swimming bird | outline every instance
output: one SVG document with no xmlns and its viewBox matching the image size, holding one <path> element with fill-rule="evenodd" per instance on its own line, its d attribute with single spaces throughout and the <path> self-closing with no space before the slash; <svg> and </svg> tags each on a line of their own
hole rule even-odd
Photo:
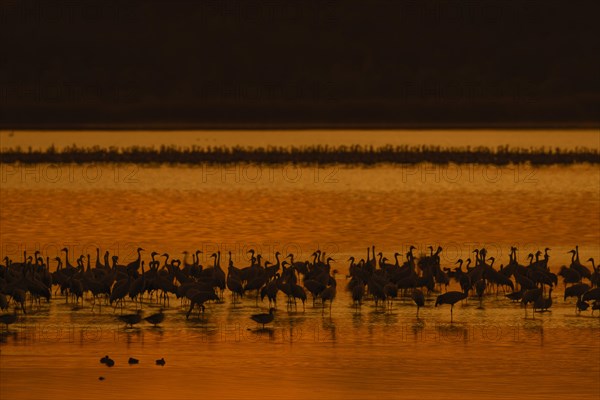
<svg viewBox="0 0 600 400">
<path fill-rule="evenodd" d="M 108 359 L 109 359 L 111 358 L 107 355 L 105 356 L 100 359 L 100 363 L 105 364 L 107 363 Z"/>
<path fill-rule="evenodd" d="M 132 365 L 135 364 L 139 364 L 139 360 L 132 357 L 131 356 L 128 360 L 128 364 Z"/>
<path fill-rule="evenodd" d="M 416 317 L 419 318 L 419 309 L 424 306 L 425 300 L 423 292 L 419 289 L 414 289 L 412 294 L 411 297 L 417 306 L 417 313 Z"/>
<path fill-rule="evenodd" d="M 119 320 L 120 320 L 126 324 L 125 327 L 127 327 L 127 325 L 131 326 L 133 329 L 133 325 L 138 323 L 141 321 L 142 317 L 142 310 L 137 310 L 137 312 L 133 314 L 129 314 L 117 316 Z"/>
<path fill-rule="evenodd" d="M 107 357 L 104 363 L 105 365 L 109 367 L 113 367 L 115 364 L 114 360 L 107 356 L 105 357 Z"/>
<path fill-rule="evenodd" d="M 164 358 L 162 358 L 155 361 L 155 363 L 156 365 L 163 366 L 166 364 L 166 360 L 165 362 Z"/>
<path fill-rule="evenodd" d="M 162 308 L 160 308 L 159 312 L 144 318 L 144 320 L 154 325 L 155 326 L 159 324 L 164 320 L 165 316 L 165 315 Z"/>
<path fill-rule="evenodd" d="M 469 292 L 450 291 L 438 296 L 436 300 L 435 307 L 439 305 L 446 304 L 451 304 L 451 324 L 453 321 L 453 307 L 455 303 L 462 300 L 467 298 Z"/>
<path fill-rule="evenodd" d="M 250 318 L 254 321 L 260 324 L 262 324 L 263 330 L 265 326 L 265 324 L 271 323 L 274 319 L 274 314 L 275 310 L 274 308 L 270 308 L 268 313 L 253 314 Z"/>
</svg>

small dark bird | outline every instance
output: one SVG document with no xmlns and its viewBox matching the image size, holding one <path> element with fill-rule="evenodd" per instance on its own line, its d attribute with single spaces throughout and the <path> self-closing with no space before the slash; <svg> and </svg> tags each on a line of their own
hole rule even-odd
<svg viewBox="0 0 600 400">
<path fill-rule="evenodd" d="M 165 318 L 165 314 L 163 313 L 163 309 L 161 308 L 158 313 L 153 314 L 143 319 L 146 321 L 156 326 L 161 323 L 164 319 Z"/>
<path fill-rule="evenodd" d="M 162 359 L 159 359 L 155 361 L 156 365 L 163 366 L 166 364 L 166 360 L 165 362 L 164 358 L 160 358 Z"/>
<path fill-rule="evenodd" d="M 108 355 L 105 356 L 100 359 L 100 363 L 105 364 L 106 364 L 109 359 L 110 359 Z"/>
<path fill-rule="evenodd" d="M 101 381 L 105 380 L 106 379 L 102 376 L 101 375 L 98 379 Z"/>
<path fill-rule="evenodd" d="M 141 321 L 142 317 L 142 310 L 136 310 L 138 311 L 134 314 L 130 314 L 122 315 L 118 316 L 119 320 L 123 321 L 126 325 L 124 326 L 127 327 L 127 325 L 131 326 L 133 329 L 133 325 L 138 323 Z"/>
<path fill-rule="evenodd" d="M 8 333 L 8 328 L 9 326 L 17 321 L 17 308 L 15 308 L 13 313 L 6 314 L 0 315 L 0 324 L 2 324 L 6 325 L 6 329 Z"/>
<path fill-rule="evenodd" d="M 269 312 L 270 313 L 265 313 L 255 314 L 250 317 L 252 320 L 260 324 L 262 324 L 263 330 L 265 326 L 265 325 L 273 321 L 275 309 L 270 307 Z"/>
<path fill-rule="evenodd" d="M 128 364 L 132 365 L 135 364 L 139 364 L 139 360 L 132 357 L 131 356 L 128 360 Z"/>
<path fill-rule="evenodd" d="M 108 367 L 113 367 L 115 363 L 113 359 L 108 358 L 105 363 Z"/>
</svg>

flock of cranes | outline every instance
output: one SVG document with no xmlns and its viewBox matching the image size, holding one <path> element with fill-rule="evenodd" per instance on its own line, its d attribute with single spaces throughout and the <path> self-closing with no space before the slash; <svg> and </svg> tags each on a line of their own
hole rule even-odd
<svg viewBox="0 0 600 400">
<path fill-rule="evenodd" d="M 211 254 L 211 266 L 205 267 L 200 264 L 200 250 L 192 254 L 192 263 L 187 262 L 189 253 L 185 252 L 184 261 L 173 259 L 166 253 L 151 252 L 148 264 L 142 259 L 143 248 L 137 248 L 137 259 L 127 265 L 119 264 L 118 257 L 105 252 L 102 262 L 98 248 L 94 265 L 89 254 L 78 257 L 75 265 L 70 264 L 69 249 L 63 248 L 64 258 L 55 257 L 56 269 L 50 273 L 50 258 L 44 260 L 37 251 L 32 257 L 24 253 L 22 262 L 14 262 L 5 256 L 4 265 L 0 265 L 0 309 L 8 309 L 13 303 L 15 312 L 0 315 L 0 323 L 7 326 L 17 321 L 17 311 L 27 314 L 27 308 L 58 296 L 78 307 L 84 306 L 86 298 L 93 309 L 109 305 L 122 312 L 117 318 L 130 327 L 144 320 L 152 325 L 159 325 L 165 318 L 163 310 L 175 296 L 187 308 L 186 319 L 196 309 L 204 315 L 207 302 L 223 302 L 226 288 L 230 291 L 234 307 L 244 297 L 256 302 L 268 300 L 270 313 L 252 315 L 250 318 L 263 326 L 273 321 L 280 291 L 287 298 L 287 308 L 297 310 L 300 301 L 304 311 L 309 295 L 314 307 L 321 307 L 322 313 L 328 308 L 330 315 L 337 292 L 337 270 L 330 265 L 335 260 L 319 250 L 313 253 L 310 260 L 296 261 L 292 253 L 283 258 L 279 252 L 275 253 L 275 262 L 266 261 L 253 250 L 248 251 L 250 265 L 243 268 L 236 267 L 229 251 L 226 272 L 221 265 L 221 251 Z M 528 263 L 524 265 L 517 262 L 517 248 L 511 247 L 507 264 L 495 269 L 495 257 L 488 257 L 485 248 L 475 250 L 473 259 L 458 260 L 454 268 L 442 267 L 440 258 L 441 248 L 429 247 L 429 254 L 414 255 L 415 246 L 411 246 L 401 263 L 401 253 L 395 253 L 393 263 L 373 246 L 368 248 L 366 258 L 350 257 L 346 287 L 357 313 L 365 301 L 372 301 L 376 308 L 391 310 L 396 299 L 412 299 L 417 307 L 417 319 L 427 297 L 436 294 L 435 307 L 448 303 L 453 322 L 453 305 L 475 295 L 481 307 L 485 295 L 503 290 L 507 300 L 522 303 L 526 314 L 529 303 L 534 312 L 547 311 L 552 305 L 552 291 L 556 289 L 561 278 L 565 287 L 563 301 L 574 296 L 576 313 L 600 310 L 600 269 L 590 257 L 591 269 L 580 262 L 578 247 L 570 251 L 572 263 L 561 267 L 558 274 L 552 273 L 548 266 L 550 248 L 528 255 Z M 142 314 L 143 301 L 161 303 L 160 311 L 145 318 Z M 126 303 L 136 308 L 136 313 L 122 315 Z M 460 286 L 460 291 L 447 291 L 452 280 Z"/>
</svg>

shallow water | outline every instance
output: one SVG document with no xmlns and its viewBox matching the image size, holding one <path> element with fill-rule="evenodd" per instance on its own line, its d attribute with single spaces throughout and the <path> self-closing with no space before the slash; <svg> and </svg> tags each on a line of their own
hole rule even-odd
<svg viewBox="0 0 600 400">
<path fill-rule="evenodd" d="M 388 312 L 367 302 L 358 313 L 344 290 L 348 256 L 366 257 L 366 247 L 373 244 L 391 260 L 395 251 L 405 253 L 412 244 L 425 253 L 428 246 L 442 245 L 442 266 L 452 266 L 458 258 L 468 258 L 474 249 L 485 246 L 498 265 L 507 263 L 509 246 L 518 246 L 520 263 L 526 263 L 527 253 L 550 247 L 550 268 L 554 271 L 571 260 L 566 252 L 578 244 L 583 264 L 590 256 L 600 260 L 600 172 L 597 166 L 547 167 L 429 166 L 356 168 L 346 167 L 156 167 L 125 165 L 43 166 L 3 166 L 0 204 L 2 255 L 20 261 L 24 250 L 53 258 L 67 245 L 71 263 L 81 253 L 90 253 L 94 263 L 96 246 L 120 256 L 120 264 L 133 260 L 138 245 L 150 251 L 154 250 L 182 258 L 182 250 L 202 250 L 201 263 L 210 264 L 209 254 L 220 249 L 225 266 L 229 250 L 237 267 L 249 265 L 246 252 L 251 247 L 273 262 L 275 251 L 295 254 L 297 260 L 306 260 L 317 247 L 336 258 L 338 294 L 330 312 L 309 300 L 305 309 L 288 310 L 280 293 L 275 322 L 262 331 L 248 317 L 269 307 L 249 297 L 234 307 L 227 292 L 224 304 L 209 304 L 203 317 L 194 314 L 186 321 L 185 309 L 173 298 L 162 328 L 145 325 L 125 330 L 109 306 L 92 312 L 89 301 L 79 310 L 59 296 L 24 315 L 2 336 L 0 363 L 0 398 L 12 399 L 70 397 L 96 399 L 109 397 L 194 399 L 200 397 L 249 398 L 455 398 L 598 398 L 600 391 L 600 318 L 587 312 L 576 316 L 574 301 L 562 301 L 562 284 L 554 291 L 551 312 L 533 315 L 499 295 L 487 295 L 480 310 L 476 298 L 454 307 L 454 324 L 450 324 L 450 307 L 433 307 L 435 296 L 430 297 L 418 320 L 413 302 L 398 300 Z M 98 360 L 107 353 L 117 362 L 110 370 Z M 149 301 L 143 306 L 147 315 L 159 307 Z M 141 359 L 139 366 L 129 366 L 125 361 L 131 356 Z M 165 357 L 165 367 L 154 366 L 154 360 Z"/>
</svg>

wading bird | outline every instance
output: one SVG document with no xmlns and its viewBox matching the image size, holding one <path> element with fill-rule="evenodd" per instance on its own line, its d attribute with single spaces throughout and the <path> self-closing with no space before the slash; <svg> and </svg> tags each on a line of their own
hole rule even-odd
<svg viewBox="0 0 600 400">
<path fill-rule="evenodd" d="M 438 296 L 435 303 L 435 308 L 439 305 L 446 304 L 451 304 L 451 324 L 453 321 L 453 308 L 454 304 L 462 300 L 467 298 L 469 292 L 450 291 Z"/>
</svg>

